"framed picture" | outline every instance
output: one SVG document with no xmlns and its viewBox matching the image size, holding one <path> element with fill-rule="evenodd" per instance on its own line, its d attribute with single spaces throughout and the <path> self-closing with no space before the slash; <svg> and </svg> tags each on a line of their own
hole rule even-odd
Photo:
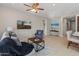
<svg viewBox="0 0 79 59">
<path fill-rule="evenodd" d="M 31 21 L 23 20 L 17 20 L 17 29 L 31 29 Z"/>
<path fill-rule="evenodd" d="M 51 23 L 51 30 L 57 32 L 59 31 L 59 20 L 55 19 L 56 20 L 52 20 Z"/>
</svg>

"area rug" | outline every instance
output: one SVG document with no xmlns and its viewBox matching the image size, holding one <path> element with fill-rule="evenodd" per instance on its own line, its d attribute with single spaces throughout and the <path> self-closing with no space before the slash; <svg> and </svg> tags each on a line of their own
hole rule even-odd
<svg viewBox="0 0 79 59">
<path fill-rule="evenodd" d="M 45 46 L 45 48 L 38 52 L 35 52 L 34 50 L 29 54 L 26 56 L 48 56 L 49 54 L 52 50 L 52 48 L 47 46 Z"/>
</svg>

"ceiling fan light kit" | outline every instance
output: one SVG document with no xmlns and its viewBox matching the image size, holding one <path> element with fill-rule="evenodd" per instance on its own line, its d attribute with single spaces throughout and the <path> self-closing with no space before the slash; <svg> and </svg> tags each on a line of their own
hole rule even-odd
<svg viewBox="0 0 79 59">
<path fill-rule="evenodd" d="M 33 9 L 29 11 L 31 11 L 37 13 L 39 12 L 34 9 Z"/>
<path fill-rule="evenodd" d="M 43 8 L 39 8 L 39 3 L 33 3 L 33 5 L 32 6 L 25 4 L 24 5 L 33 9 L 28 9 L 25 11 L 31 11 L 37 13 L 39 13 L 40 10 L 45 10 Z"/>
</svg>

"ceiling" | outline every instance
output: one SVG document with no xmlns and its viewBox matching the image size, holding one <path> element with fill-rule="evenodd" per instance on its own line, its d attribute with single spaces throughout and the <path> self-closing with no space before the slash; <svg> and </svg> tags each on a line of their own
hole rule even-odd
<svg viewBox="0 0 79 59">
<path fill-rule="evenodd" d="M 51 3 L 40 3 L 40 7 L 46 9 L 44 11 L 40 11 L 40 13 L 36 13 L 38 14 L 32 12 L 26 11 L 24 11 L 30 8 L 25 6 L 24 5 L 23 3 L 3 3 L 1 4 L 0 5 L 1 6 L 11 7 L 24 12 L 28 12 L 34 14 L 45 17 L 49 18 L 63 16 L 68 16 L 73 15 L 71 16 L 76 15 L 78 15 L 79 13 L 79 3 L 53 3 L 55 4 Z M 26 3 L 26 4 L 31 5 L 33 4 L 31 3 Z"/>
</svg>

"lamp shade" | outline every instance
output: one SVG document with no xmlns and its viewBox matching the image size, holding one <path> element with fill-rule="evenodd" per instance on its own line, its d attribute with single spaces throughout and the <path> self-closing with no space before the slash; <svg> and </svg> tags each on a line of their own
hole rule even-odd
<svg viewBox="0 0 79 59">
<path fill-rule="evenodd" d="M 9 26 L 5 29 L 8 31 L 13 31 L 13 28 Z"/>
</svg>

